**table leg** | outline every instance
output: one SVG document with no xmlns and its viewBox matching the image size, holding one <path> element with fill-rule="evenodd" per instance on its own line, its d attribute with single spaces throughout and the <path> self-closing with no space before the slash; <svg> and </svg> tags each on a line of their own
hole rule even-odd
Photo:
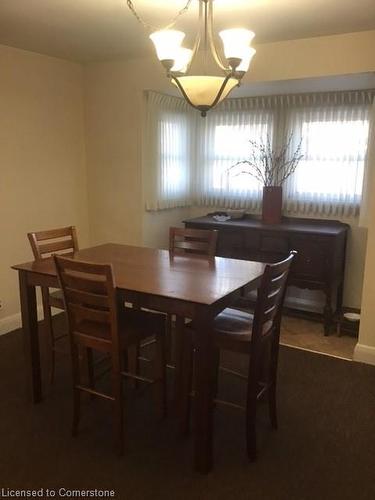
<svg viewBox="0 0 375 500">
<path fill-rule="evenodd" d="M 176 420 L 178 433 L 182 435 L 188 435 L 190 428 L 191 391 L 192 385 L 192 374 L 193 358 L 192 360 L 193 349 L 192 342 L 189 334 L 192 332 L 185 332 L 185 322 L 183 317 L 177 317 L 175 335 L 175 406 Z"/>
<path fill-rule="evenodd" d="M 215 372 L 215 355 L 213 341 L 213 320 L 208 311 L 198 317 L 195 323 L 196 327 L 196 341 L 195 364 L 196 375 L 195 378 L 196 385 L 195 390 L 194 413 L 194 457 L 195 469 L 199 472 L 205 474 L 211 470 L 213 459 L 213 403 L 216 379 Z"/>
<path fill-rule="evenodd" d="M 183 342 L 184 328 L 184 318 L 180 316 L 176 316 L 176 319 L 174 335 L 174 362 L 175 366 L 174 381 L 174 408 L 176 417 L 178 421 L 180 421 L 181 399 L 182 384 L 183 356 L 183 348 L 184 340 Z"/>
<path fill-rule="evenodd" d="M 33 403 L 39 403 L 42 399 L 42 392 L 41 375 L 40 358 L 37 313 L 37 307 L 35 286 L 29 286 L 27 279 L 27 272 L 23 271 L 19 271 L 19 280 L 20 296 L 22 323 L 27 373 L 28 381 L 31 374 L 32 397 Z"/>
</svg>

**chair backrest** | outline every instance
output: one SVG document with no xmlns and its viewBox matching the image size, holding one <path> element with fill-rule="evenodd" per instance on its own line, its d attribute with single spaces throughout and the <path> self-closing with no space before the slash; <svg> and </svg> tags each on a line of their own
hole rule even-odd
<svg viewBox="0 0 375 500">
<path fill-rule="evenodd" d="M 266 265 L 265 269 L 258 292 L 258 296 L 254 314 L 254 318 L 252 334 L 252 342 L 255 343 L 259 340 L 267 337 L 276 330 L 277 334 L 280 325 L 282 310 L 290 268 L 297 251 L 291 251 L 289 255 L 285 260 L 272 264 Z"/>
<path fill-rule="evenodd" d="M 114 347 L 118 346 L 117 304 L 115 283 L 111 264 L 99 264 L 84 262 L 61 256 L 53 255 L 61 288 L 63 292 L 64 301 L 68 319 L 69 331 L 72 342 L 75 334 L 82 334 L 86 336 L 92 336 L 99 342 L 112 342 Z"/>
<path fill-rule="evenodd" d="M 218 232 L 214 230 L 190 229 L 171 227 L 169 231 L 169 249 L 172 254 L 193 254 L 211 257 L 215 255 L 217 242 Z"/>
<path fill-rule="evenodd" d="M 71 255 L 76 251 L 78 251 L 78 243 L 75 226 L 72 226 L 44 231 L 36 232 L 32 232 L 27 235 L 31 245 L 33 253 L 35 259 L 40 259 L 48 257 L 56 253 L 66 255 Z"/>
</svg>

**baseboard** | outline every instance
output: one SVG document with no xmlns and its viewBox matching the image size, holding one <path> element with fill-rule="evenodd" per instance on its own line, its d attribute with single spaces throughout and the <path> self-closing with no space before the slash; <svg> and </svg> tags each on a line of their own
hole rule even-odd
<svg viewBox="0 0 375 500">
<path fill-rule="evenodd" d="M 21 328 L 22 324 L 21 314 L 20 312 L 13 315 L 8 316 L 0 319 L 0 336 Z M 42 306 L 38 306 L 37 312 L 38 314 L 38 321 L 43 320 L 43 310 Z M 52 315 L 57 314 L 62 311 L 52 309 Z"/>
<path fill-rule="evenodd" d="M 16 314 L 0 319 L 0 335 L 3 335 L 19 328 L 21 324 L 21 315 L 20 313 L 16 313 Z"/>
<path fill-rule="evenodd" d="M 355 347 L 353 359 L 355 361 L 373 365 L 375 365 L 375 347 L 357 343 Z"/>
</svg>

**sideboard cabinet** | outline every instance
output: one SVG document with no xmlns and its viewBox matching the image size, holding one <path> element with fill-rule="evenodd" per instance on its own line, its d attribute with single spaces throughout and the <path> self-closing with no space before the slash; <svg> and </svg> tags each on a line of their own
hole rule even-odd
<svg viewBox="0 0 375 500">
<path fill-rule="evenodd" d="M 333 303 L 335 302 L 336 312 L 340 311 L 342 307 L 345 269 L 345 256 L 347 236 L 349 226 L 338 221 L 295 218 L 283 218 L 281 223 L 276 225 L 265 224 L 258 218 L 254 216 L 247 216 L 242 219 L 234 219 L 224 222 L 218 222 L 210 215 L 183 221 L 187 228 L 213 229 L 218 230 L 218 238 L 217 255 L 224 257 L 269 262 L 274 262 L 286 257 L 290 250 L 296 250 L 298 254 L 293 265 L 290 276 L 289 285 L 305 289 L 320 290 L 325 294 L 325 306 L 322 312 L 322 318 L 324 322 L 324 333 L 328 335 L 333 323 Z"/>
</svg>

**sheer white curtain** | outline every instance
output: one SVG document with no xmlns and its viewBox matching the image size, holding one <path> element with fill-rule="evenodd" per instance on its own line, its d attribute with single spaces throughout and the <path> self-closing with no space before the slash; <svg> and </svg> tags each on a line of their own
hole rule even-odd
<svg viewBox="0 0 375 500">
<path fill-rule="evenodd" d="M 219 109 L 211 111 L 206 118 L 197 121 L 196 158 L 194 176 L 195 203 L 200 205 L 233 208 L 246 208 L 254 210 L 259 209 L 262 195 L 262 186 L 257 180 L 244 172 L 245 166 L 241 165 L 231 168 L 235 164 L 248 157 L 249 145 L 249 139 L 266 141 L 268 137 L 272 140 L 274 121 L 274 113 L 270 106 L 269 100 L 259 99 L 248 100 L 238 99 L 232 99 L 224 102 Z"/>
<path fill-rule="evenodd" d="M 192 122 L 194 115 L 184 100 L 149 91 L 145 93 L 146 104 L 145 123 L 145 133 L 143 145 L 143 180 L 145 204 L 146 210 L 157 210 L 187 206 L 191 204 L 191 159 L 193 152 L 192 136 L 193 132 Z"/>
<path fill-rule="evenodd" d="M 363 187 L 362 200 L 360 212 L 359 225 L 368 228 L 369 224 L 369 219 L 371 215 L 372 203 L 374 203 L 375 173 L 375 99 L 374 97 L 370 115 L 370 121 L 368 143 L 367 153 L 366 157 Z"/>
<path fill-rule="evenodd" d="M 257 212 L 261 207 L 262 185 L 246 172 L 246 166 L 232 167 L 249 156 L 249 140 L 262 141 L 270 140 L 274 148 L 279 148 L 292 133 L 294 148 L 302 141 L 303 159 L 283 188 L 284 208 L 288 213 L 333 216 L 358 215 L 362 198 L 363 180 L 369 165 L 374 162 L 374 149 L 367 155 L 370 116 L 374 90 L 364 91 L 340 92 L 228 99 L 203 119 L 181 99 L 148 92 L 147 97 L 146 137 L 144 149 L 144 178 L 146 209 L 151 210 L 187 206 L 193 204 L 229 208 L 244 208 Z"/>
<path fill-rule="evenodd" d="M 324 215 L 345 216 L 357 215 L 360 207 L 368 137 L 371 95 L 367 91 L 349 92 L 294 96 L 288 98 L 289 105 L 286 109 L 286 132 L 293 134 L 294 148 L 301 141 L 304 156 L 295 173 L 285 185 L 283 192 L 284 204 L 288 211 L 295 213 Z"/>
<path fill-rule="evenodd" d="M 294 174 L 284 186 L 284 208 L 290 213 L 343 216 L 357 215 L 360 207 L 368 134 L 370 110 L 374 91 L 356 91 L 229 99 L 217 109 L 211 112 L 205 120 L 199 122 L 195 179 L 195 203 L 203 205 L 258 210 L 261 204 L 262 186 L 251 175 L 244 173 L 241 166 L 230 168 L 248 157 L 249 139 L 261 141 L 270 140 L 274 148 L 280 147 L 292 133 L 293 139 L 291 154 L 301 140 L 304 157 Z"/>
</svg>

